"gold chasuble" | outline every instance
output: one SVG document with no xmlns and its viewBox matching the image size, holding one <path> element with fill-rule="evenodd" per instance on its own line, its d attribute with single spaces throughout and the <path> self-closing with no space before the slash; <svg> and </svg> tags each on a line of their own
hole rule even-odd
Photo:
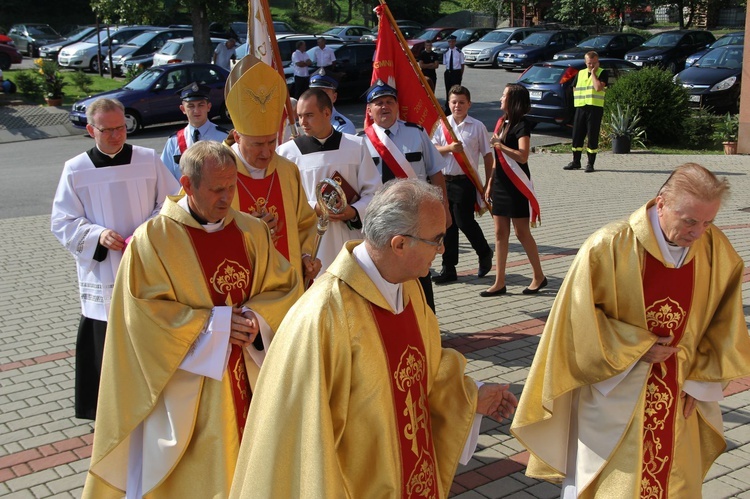
<svg viewBox="0 0 750 499">
<path fill-rule="evenodd" d="M 690 248 L 680 269 L 664 260 L 649 219 L 648 210 L 655 202 L 651 201 L 634 213 L 627 222 L 612 223 L 593 234 L 581 247 L 558 293 L 540 342 L 510 431 L 531 453 L 526 475 L 575 486 L 579 497 L 680 499 L 700 497 L 703 477 L 725 447 L 719 402 L 721 387 L 733 379 L 750 375 L 750 340 L 744 318 L 741 293 L 743 263 L 721 230 L 712 225 Z M 671 336 L 678 353 L 659 365 L 639 361 L 660 336 Z M 684 402 L 680 395 L 689 385 L 718 395 L 708 401 L 697 400 L 697 410 L 688 420 L 683 416 Z"/>
<path fill-rule="evenodd" d="M 265 224 L 252 217 L 230 210 L 220 231 L 209 233 L 179 204 L 176 197 L 166 199 L 160 214 L 137 229 L 124 254 L 115 285 L 103 361 L 102 380 L 91 464 L 82 497 L 98 499 L 123 496 L 128 483 L 128 469 L 135 455 L 142 466 L 141 489 L 145 498 L 228 497 L 240 444 L 238 409 L 242 411 L 242 391 L 248 388 L 241 368 L 231 375 L 225 373 L 221 381 L 184 370 L 180 366 L 206 328 L 215 304 L 225 305 L 229 303 L 246 306 L 262 317 L 274 332 L 298 295 L 296 278 L 288 263 L 272 247 L 270 234 Z M 240 360 L 253 388 L 260 369 L 245 350 Z M 143 451 L 134 453 L 140 444 Z"/>
<path fill-rule="evenodd" d="M 336 498 L 371 499 L 410 497 L 447 497 L 460 455 L 473 423 L 476 407 L 477 387 L 472 379 L 464 376 L 465 360 L 457 351 L 442 348 L 437 319 L 427 305 L 417 280 L 403 284 L 405 311 L 396 315 L 351 253 L 358 241 L 349 241 L 334 262 L 294 306 L 278 330 L 259 377 L 241 449 L 230 498 Z"/>
<path fill-rule="evenodd" d="M 299 170 L 294 163 L 274 153 L 263 179 L 253 179 L 244 163 L 232 148 L 235 155 L 238 172 L 238 182 L 231 208 L 246 213 L 274 213 L 278 215 L 278 224 L 272 237 L 276 248 L 292 265 L 297 274 L 298 281 L 303 283 L 302 254 L 313 254 L 317 220 L 315 212 L 308 202 L 307 197 L 302 187 Z M 231 148 L 234 143 L 231 133 L 223 144 Z M 300 294 L 304 292 L 304 286 L 300 286 L 298 290 Z"/>
</svg>

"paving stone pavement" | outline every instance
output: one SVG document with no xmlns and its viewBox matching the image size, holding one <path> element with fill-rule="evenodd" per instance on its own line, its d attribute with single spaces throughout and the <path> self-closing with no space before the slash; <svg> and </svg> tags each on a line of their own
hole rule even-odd
<svg viewBox="0 0 750 499">
<path fill-rule="evenodd" d="M 750 207 L 750 158 L 739 156 L 673 156 L 642 154 L 619 156 L 603 153 L 597 161 L 598 173 L 565 172 L 560 168 L 570 160 L 567 155 L 533 154 L 529 162 L 542 207 L 542 225 L 534 231 L 550 286 L 537 295 L 522 295 L 520 291 L 530 283 L 530 270 L 521 246 L 511 237 L 506 296 L 483 300 L 477 293 L 490 285 L 494 271 L 484 278 L 475 278 L 477 259 L 462 235 L 458 283 L 435 287 L 438 313 L 445 344 L 457 348 L 467 356 L 469 373 L 478 380 L 509 382 L 514 392 L 520 394 L 550 306 L 577 249 L 589 234 L 608 222 L 626 217 L 653 196 L 673 167 L 687 161 L 697 161 L 730 179 L 733 195 L 716 219 L 745 261 L 750 257 L 750 213 L 741 210 Z M 79 309 L 73 259 L 50 234 L 48 215 L 0 220 L 0 272 L 0 409 L 0 496 L 13 498 L 38 497 L 80 497 L 91 448 L 92 424 L 74 418 L 72 410 L 75 338 Z M 451 494 L 460 499 L 505 498 L 551 498 L 559 496 L 558 486 L 527 478 L 523 473 L 527 457 L 519 443 L 508 434 L 509 422 L 499 423 L 484 419 L 477 452 L 468 465 L 458 468 Z M 750 498 L 750 378 L 731 382 L 722 405 L 728 449 L 712 467 L 703 486 L 704 498 Z M 750 314 L 750 273 L 746 272 L 743 286 L 746 320 Z M 479 219 L 486 236 L 492 239 L 492 220 L 487 214 Z M 440 268 L 439 256 L 433 267 Z"/>
<path fill-rule="evenodd" d="M 72 135 L 84 133 L 69 122 L 69 110 L 65 108 L 36 105 L 12 104 L 0 105 L 0 144 L 8 142 L 15 142 L 34 139 L 39 139 Z"/>
</svg>

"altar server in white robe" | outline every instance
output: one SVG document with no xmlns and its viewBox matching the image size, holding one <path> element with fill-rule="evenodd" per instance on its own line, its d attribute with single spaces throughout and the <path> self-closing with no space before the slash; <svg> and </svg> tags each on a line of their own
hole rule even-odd
<svg viewBox="0 0 750 499">
<path fill-rule="evenodd" d="M 317 205 L 316 186 L 322 179 L 331 178 L 339 183 L 347 197 L 348 205 L 341 215 L 331 214 L 328 229 L 322 239 L 317 257 L 321 260 L 323 273 L 329 267 L 347 241 L 362 238 L 361 227 L 368 205 L 375 191 L 383 184 L 363 138 L 336 131 L 331 124 L 332 103 L 327 94 L 319 88 L 311 88 L 301 95 L 297 104 L 299 122 L 305 134 L 281 145 L 277 150 L 278 154 L 296 163 L 300 171 L 302 183 L 310 204 L 320 216 L 321 212 Z"/>
<path fill-rule="evenodd" d="M 124 143 L 127 139 L 123 104 L 116 100 L 103 98 L 95 101 L 87 109 L 87 131 L 95 139 L 95 146 L 65 163 L 53 203 L 51 218 L 51 230 L 64 247 L 71 252 L 76 261 L 82 313 L 76 345 L 75 417 L 85 419 L 95 419 L 105 333 L 113 284 L 128 238 L 140 224 L 158 213 L 167 195 L 177 193 L 179 184 L 166 168 L 154 150 Z"/>
</svg>

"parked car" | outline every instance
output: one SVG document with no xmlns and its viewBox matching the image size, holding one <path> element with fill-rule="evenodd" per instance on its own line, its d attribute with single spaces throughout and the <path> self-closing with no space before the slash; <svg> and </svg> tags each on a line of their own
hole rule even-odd
<svg viewBox="0 0 750 499">
<path fill-rule="evenodd" d="M 277 37 L 277 43 L 283 67 L 288 67 L 291 63 L 291 57 L 295 50 L 297 42 L 301 41 L 305 41 L 307 50 L 310 55 L 310 48 L 317 48 L 317 39 L 322 36 L 326 41 L 327 46 L 334 49 L 343 44 L 343 40 L 338 37 L 327 35 L 304 35 L 297 34 L 293 35 L 281 35 Z M 236 48 L 236 54 L 238 60 L 247 55 L 248 49 L 247 42 Z M 315 58 L 311 54 L 311 59 Z"/>
<path fill-rule="evenodd" d="M 490 64 L 492 67 L 497 68 L 497 55 L 501 50 L 519 42 L 531 33 L 542 30 L 542 28 L 534 27 L 509 27 L 494 30 L 486 34 L 476 42 L 467 45 L 462 49 L 465 59 L 466 65 L 469 66 Z"/>
<path fill-rule="evenodd" d="M 194 39 L 192 36 L 169 40 L 160 50 L 153 55 L 153 65 L 156 66 L 166 64 L 185 62 L 194 62 Z M 212 46 L 214 50 L 218 44 L 226 42 L 226 39 L 218 38 L 211 38 Z"/>
<path fill-rule="evenodd" d="M 399 30 L 400 30 L 405 40 L 411 39 L 423 31 L 423 28 L 414 26 L 399 26 Z M 366 34 L 361 37 L 359 41 L 362 42 L 375 42 L 377 39 L 377 31 L 374 31 L 370 34 Z"/>
<path fill-rule="evenodd" d="M 744 43 L 744 32 L 733 32 L 722 36 L 702 50 L 699 51 L 689 56 L 685 62 L 685 68 L 690 67 L 707 52 L 711 49 L 721 47 L 727 45 L 736 45 L 734 44 L 743 45 Z"/>
<path fill-rule="evenodd" d="M 646 39 L 639 35 L 631 33 L 606 33 L 592 36 L 583 40 L 576 46 L 559 52 L 553 56 L 553 60 L 564 59 L 580 59 L 584 58 L 585 54 L 590 51 L 596 51 L 600 58 L 604 57 L 617 58 L 623 59 L 626 53 L 632 49 L 644 43 Z"/>
<path fill-rule="evenodd" d="M 420 23 L 414 21 L 408 20 L 396 20 L 395 22 L 398 27 L 399 25 L 399 28 L 410 27 L 416 28 L 420 30 L 420 31 L 424 29 L 424 25 Z"/>
<path fill-rule="evenodd" d="M 330 74 L 340 82 L 337 91 L 339 100 L 350 99 L 361 99 L 366 90 L 371 86 L 371 82 L 373 66 L 373 61 L 376 45 L 370 42 L 352 42 L 336 47 L 334 51 L 336 58 L 334 69 Z M 292 92 L 294 84 L 293 68 L 289 66 L 284 68 L 288 88 Z M 306 51 L 314 62 L 314 52 L 318 47 Z M 315 64 L 309 68 L 311 74 L 318 69 Z"/>
<path fill-rule="evenodd" d="M 643 67 L 656 66 L 675 74 L 683 67 L 687 57 L 714 41 L 715 37 L 709 31 L 691 30 L 675 30 L 658 33 L 638 47 L 628 52 L 625 56 L 626 60 Z"/>
<path fill-rule="evenodd" d="M 10 69 L 11 64 L 20 64 L 23 60 L 23 56 L 17 49 L 13 44 L 0 43 L 0 70 L 4 71 Z"/>
<path fill-rule="evenodd" d="M 564 126 L 572 123 L 574 114 L 573 90 L 578 72 L 586 67 L 585 61 L 581 59 L 570 59 L 537 63 L 528 68 L 518 79 L 518 83 L 530 90 L 531 108 L 526 118 L 533 123 L 551 123 Z M 600 67 L 608 71 L 608 85 L 612 85 L 616 80 L 630 72 L 638 70 L 638 66 L 621 59 L 607 58 L 600 58 Z"/>
<path fill-rule="evenodd" d="M 68 36 L 61 41 L 41 46 L 39 49 L 39 57 L 56 61 L 60 51 L 62 48 L 84 40 L 96 33 L 96 26 L 82 26 L 75 30 Z"/>
<path fill-rule="evenodd" d="M 93 72 L 99 72 L 99 61 L 97 54 L 103 59 L 108 55 L 110 43 L 114 50 L 135 36 L 140 34 L 149 29 L 155 29 L 151 26 L 130 26 L 120 28 L 116 30 L 109 29 L 109 38 L 107 29 L 101 30 L 97 37 L 96 33 L 84 41 L 63 48 L 58 55 L 58 63 L 61 67 L 77 69 L 87 69 Z M 101 52 L 99 52 L 99 48 L 98 39 L 101 44 Z"/>
<path fill-rule="evenodd" d="M 0 44 L 4 44 L 9 45 L 13 47 L 15 47 L 15 43 L 13 41 L 9 36 L 2 34 L 0 34 Z"/>
<path fill-rule="evenodd" d="M 325 35 L 336 36 L 347 42 L 355 42 L 360 40 L 362 36 L 374 34 L 371 30 L 363 26 L 356 26 L 349 25 L 345 26 L 336 26 L 327 30 L 323 34 Z"/>
<path fill-rule="evenodd" d="M 192 29 L 180 28 L 159 28 L 146 31 L 132 38 L 122 45 L 112 54 L 110 67 L 110 57 L 104 60 L 104 70 L 116 75 L 123 74 L 122 67 L 125 61 L 131 58 L 149 55 L 152 55 L 159 50 L 166 44 L 168 40 L 192 35 Z"/>
<path fill-rule="evenodd" d="M 477 41 L 492 30 L 492 28 L 478 27 L 472 27 L 468 28 L 461 28 L 451 33 L 452 36 L 456 36 L 456 47 L 460 50 L 469 44 Z M 440 55 L 444 54 L 448 49 L 449 43 L 446 39 L 441 41 L 433 42 L 433 50 Z"/>
<path fill-rule="evenodd" d="M 458 28 L 456 27 L 430 27 L 432 28 L 427 28 L 412 39 L 407 39 L 407 43 L 415 56 L 418 56 L 424 49 L 425 41 L 437 42 L 445 39 Z"/>
<path fill-rule="evenodd" d="M 520 42 L 499 52 L 497 56 L 497 65 L 508 70 L 523 69 L 528 67 L 535 63 L 550 60 L 556 53 L 576 45 L 588 35 L 585 31 L 574 29 L 561 29 L 557 30 L 546 30 L 533 33 Z"/>
<path fill-rule="evenodd" d="M 219 24 L 214 24 L 215 29 L 211 34 L 212 37 L 221 38 L 235 38 L 238 42 L 238 46 L 247 42 L 248 27 L 247 22 L 237 21 L 239 22 L 230 22 L 229 29 L 222 32 Z M 275 34 L 277 38 L 281 35 L 295 34 L 298 32 L 287 23 L 280 21 L 273 21 L 273 26 Z"/>
<path fill-rule="evenodd" d="M 705 107 L 717 112 L 724 112 L 739 113 L 743 52 L 743 45 L 726 45 L 710 50 L 693 65 L 683 70 L 674 77 L 674 81 L 684 87 L 689 95 L 689 104 L 693 107 Z"/>
<path fill-rule="evenodd" d="M 124 104 L 127 130 L 129 134 L 135 133 L 146 126 L 182 121 L 186 118 L 179 108 L 181 102 L 180 90 L 190 83 L 195 82 L 210 87 L 211 116 L 229 120 L 224 101 L 224 86 L 229 73 L 226 69 L 216 65 L 199 63 L 181 63 L 152 67 L 121 88 L 98 94 L 75 103 L 69 115 L 70 121 L 77 127 L 85 127 L 87 123 L 86 114 L 87 106 L 98 98 L 105 97 L 117 99 Z"/>
<path fill-rule="evenodd" d="M 18 51 L 25 55 L 32 57 L 38 57 L 38 47 L 63 40 L 64 38 L 48 24 L 29 23 L 27 24 L 17 24 L 12 26 L 8 34 L 15 44 Z"/>
</svg>

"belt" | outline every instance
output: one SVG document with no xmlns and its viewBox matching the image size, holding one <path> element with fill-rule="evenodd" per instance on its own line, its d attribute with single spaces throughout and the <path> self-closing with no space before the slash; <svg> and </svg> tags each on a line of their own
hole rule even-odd
<svg viewBox="0 0 750 499">
<path fill-rule="evenodd" d="M 467 177 L 465 174 L 455 175 L 450 175 L 444 174 L 444 176 L 445 180 L 449 182 L 452 181 L 456 181 L 461 180 Z"/>
</svg>

